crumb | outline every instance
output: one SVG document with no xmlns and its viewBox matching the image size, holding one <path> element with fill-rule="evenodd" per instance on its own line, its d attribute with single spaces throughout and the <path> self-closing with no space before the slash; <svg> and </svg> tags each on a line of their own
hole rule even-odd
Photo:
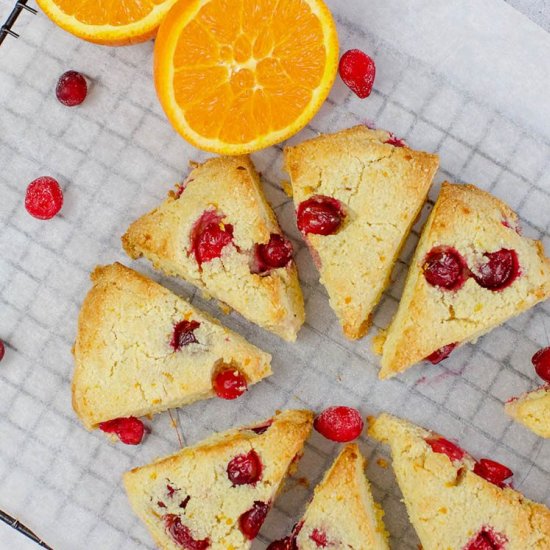
<svg viewBox="0 0 550 550">
<path fill-rule="evenodd" d="M 380 458 L 375 462 L 379 465 L 378 466 L 384 469 L 387 469 L 388 467 L 388 463 L 384 458 Z"/>
<path fill-rule="evenodd" d="M 283 180 L 282 182 L 281 180 L 281 185 L 282 189 L 288 197 L 292 198 L 293 196 L 292 187 L 289 181 L 287 180 Z"/>
</svg>

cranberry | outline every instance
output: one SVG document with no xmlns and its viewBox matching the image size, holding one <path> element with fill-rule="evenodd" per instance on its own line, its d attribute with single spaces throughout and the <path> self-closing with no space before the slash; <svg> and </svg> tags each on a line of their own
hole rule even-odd
<svg viewBox="0 0 550 550">
<path fill-rule="evenodd" d="M 462 460 L 466 454 L 464 450 L 454 443 L 448 440 L 441 437 L 436 437 L 427 439 L 426 438 L 426 443 L 430 446 L 433 452 L 444 454 L 452 461 Z"/>
<path fill-rule="evenodd" d="M 466 545 L 463 550 L 504 550 L 505 545 L 508 541 L 507 537 L 503 534 L 499 533 L 488 527 L 483 527 Z"/>
<path fill-rule="evenodd" d="M 343 406 L 334 406 L 326 409 L 314 419 L 314 428 L 325 437 L 333 441 L 342 442 L 347 442 L 356 439 L 362 432 L 364 423 L 360 414 L 356 409 Z"/>
<path fill-rule="evenodd" d="M 476 462 L 474 469 L 474 473 L 494 484 L 500 487 L 504 487 L 504 481 L 512 476 L 513 472 L 507 467 L 493 460 L 483 458 Z"/>
<path fill-rule="evenodd" d="M 253 507 L 249 510 L 243 513 L 239 518 L 239 526 L 241 531 L 248 540 L 252 540 L 257 536 L 270 508 L 269 504 L 259 501 L 254 501 Z"/>
<path fill-rule="evenodd" d="M 365 53 L 357 49 L 353 49 L 345 52 L 340 59 L 339 68 L 339 73 L 342 80 L 359 98 L 363 99 L 367 97 L 371 94 L 375 78 L 376 70 L 374 61 Z"/>
<path fill-rule="evenodd" d="M 227 470 L 228 477 L 234 486 L 257 483 L 262 478 L 262 464 L 259 456 L 253 449 L 246 454 L 236 456 L 228 463 Z"/>
<path fill-rule="evenodd" d="M 25 208 L 30 215 L 38 219 L 45 220 L 53 218 L 61 209 L 63 205 L 63 193 L 59 184 L 55 179 L 46 176 L 36 179 L 30 183 L 26 190 L 25 203 Z"/>
<path fill-rule="evenodd" d="M 452 352 L 456 347 L 459 343 L 452 343 L 438 349 L 424 359 L 435 365 L 439 363 L 445 359 L 449 357 Z"/>
<path fill-rule="evenodd" d="M 445 246 L 439 246 L 433 248 L 426 256 L 424 266 L 424 277 L 429 284 L 446 290 L 457 290 L 462 287 L 467 277 L 467 266 L 465 261 L 457 250 L 451 247 Z"/>
<path fill-rule="evenodd" d="M 170 343 L 171 347 L 176 351 L 180 350 L 183 347 L 193 343 L 199 343 L 194 334 L 194 331 L 200 327 L 200 322 L 194 321 L 182 320 L 174 325 L 172 337 Z"/>
<path fill-rule="evenodd" d="M 136 445 L 140 444 L 145 433 L 145 427 L 142 421 L 135 417 L 129 417 L 125 418 L 119 418 L 100 423 L 99 425 L 99 429 L 106 433 L 112 433 L 117 435 L 121 442 L 130 445 Z"/>
<path fill-rule="evenodd" d="M 294 537 L 289 536 L 282 539 L 271 542 L 268 546 L 266 550 L 296 550 L 297 546 Z"/>
<path fill-rule="evenodd" d="M 539 377 L 550 384 L 550 347 L 545 347 L 536 352 L 533 356 L 531 360 Z M 0 348 L 0 361 L 3 354 L 2 352 L 2 348 Z"/>
<path fill-rule="evenodd" d="M 87 82 L 84 76 L 77 71 L 71 70 L 62 74 L 58 81 L 56 88 L 56 98 L 64 105 L 70 107 L 80 105 L 85 99 L 87 95 Z"/>
<path fill-rule="evenodd" d="M 181 523 L 181 518 L 174 514 L 165 514 L 163 518 L 166 530 L 175 542 L 181 546 L 184 550 L 207 550 L 210 546 L 210 541 L 208 538 L 201 540 L 194 539 L 189 528 Z"/>
<path fill-rule="evenodd" d="M 191 249 L 199 266 L 221 256 L 223 248 L 232 242 L 233 238 L 233 226 L 229 224 L 223 224 L 222 220 L 224 216 L 213 210 L 206 210 L 195 223 L 191 231 Z"/>
<path fill-rule="evenodd" d="M 189 502 L 191 497 L 189 495 L 185 497 L 185 499 L 180 502 L 179 507 L 185 510 Z"/>
<path fill-rule="evenodd" d="M 166 506 L 162 501 L 158 501 L 157 504 L 158 507 L 162 508 L 166 508 Z"/>
<path fill-rule="evenodd" d="M 476 271 L 472 273 L 476 282 L 482 287 L 494 291 L 499 291 L 509 286 L 518 277 L 520 272 L 517 254 L 514 250 L 503 249 L 490 253 L 485 253 L 484 256 L 487 260 L 477 267 Z"/>
<path fill-rule="evenodd" d="M 177 489 L 171 485 L 169 484 L 166 485 L 168 495 L 171 499 L 174 496 L 175 492 L 179 491 L 179 489 Z"/>
<path fill-rule="evenodd" d="M 310 539 L 316 543 L 317 547 L 326 547 L 328 544 L 326 533 L 323 532 L 318 529 L 314 529 L 310 535 Z"/>
<path fill-rule="evenodd" d="M 214 391 L 219 398 L 230 400 L 235 399 L 244 393 L 248 388 L 246 377 L 238 368 L 223 364 L 223 367 L 217 369 L 213 377 L 212 384 Z"/>
<path fill-rule="evenodd" d="M 293 247 L 289 240 L 282 236 L 277 234 L 271 234 L 268 244 L 256 244 L 254 250 L 254 260 L 255 266 L 252 272 L 263 273 L 273 269 L 285 267 L 289 264 L 292 259 L 293 251 Z"/>
<path fill-rule="evenodd" d="M 315 195 L 299 204 L 297 212 L 297 223 L 298 227 L 303 234 L 307 234 L 330 235 L 335 233 L 340 227 L 345 217 L 345 214 L 340 201 L 331 197 L 320 195 Z"/>
<path fill-rule="evenodd" d="M 249 429 L 259 435 L 260 435 L 267 431 L 268 428 L 272 425 L 273 421 L 274 420 L 270 419 L 263 424 L 252 427 L 249 428 Z"/>
<path fill-rule="evenodd" d="M 5 346 L 2 340 L 0 340 L 0 360 L 1 362 L 5 354 Z"/>
<path fill-rule="evenodd" d="M 389 136 L 389 137 L 384 143 L 391 145 L 395 147 L 405 147 L 407 146 L 406 142 L 402 139 L 398 138 L 392 133 L 390 131 Z"/>
</svg>

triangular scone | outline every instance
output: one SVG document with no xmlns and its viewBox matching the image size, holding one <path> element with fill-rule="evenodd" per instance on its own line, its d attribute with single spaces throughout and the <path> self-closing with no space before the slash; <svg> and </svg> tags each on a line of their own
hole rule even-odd
<svg viewBox="0 0 550 550">
<path fill-rule="evenodd" d="M 383 513 L 381 508 L 374 500 L 364 472 L 366 462 L 356 444 L 348 444 L 342 451 L 315 490 L 313 498 L 308 506 L 296 537 L 297 547 L 303 550 L 316 550 L 320 547 L 341 548 L 356 550 L 389 550 L 387 535 L 382 519 Z"/>
<path fill-rule="evenodd" d="M 429 431 L 387 414 L 383 414 L 371 422 L 369 435 L 390 445 L 395 475 L 403 496 L 409 517 L 417 533 L 424 550 L 474 550 L 483 549 L 528 550 L 547 550 L 550 539 L 550 510 L 541 504 L 530 501 L 518 492 L 505 485 L 499 486 L 474 473 L 475 460 L 457 446 Z M 445 448 L 453 459 L 443 452 Z"/>
<path fill-rule="evenodd" d="M 377 343 L 379 348 L 383 338 L 380 378 L 388 378 L 426 358 L 435 363 L 445 358 L 457 345 L 473 340 L 509 319 L 550 296 L 550 260 L 545 258 L 542 244 L 519 235 L 517 216 L 508 206 L 488 193 L 470 185 L 444 183 L 436 203 L 425 225 L 411 264 L 398 310 L 386 333 Z"/>
<path fill-rule="evenodd" d="M 74 348 L 75 368 L 72 387 L 74 408 L 83 423 L 90 429 L 102 422 L 121 417 L 140 416 L 159 412 L 213 396 L 212 379 L 216 370 L 228 366 L 239 369 L 250 385 L 271 374 L 270 362 L 271 357 L 164 287 L 121 264 L 116 263 L 103 267 L 97 267 L 91 276 L 94 285 L 85 298 L 79 317 L 77 337 Z"/>
<path fill-rule="evenodd" d="M 251 321 L 277 334 L 287 340 L 294 341 L 305 317 L 303 299 L 290 243 L 283 235 L 272 210 L 264 197 L 258 174 L 248 156 L 213 158 L 194 168 L 177 192 L 171 192 L 162 204 L 133 223 L 122 239 L 124 249 L 134 259 L 144 256 L 166 274 L 183 278 L 229 306 Z"/>
<path fill-rule="evenodd" d="M 245 427 L 218 434 L 144 467 L 137 468 L 125 474 L 124 481 L 133 510 L 146 525 L 160 548 L 167 550 L 180 550 L 184 548 L 220 550 L 249 548 L 275 499 L 285 477 L 294 467 L 302 452 L 303 446 L 311 430 L 313 415 L 310 411 L 290 410 L 276 415 L 273 419 L 254 427 Z"/>
<path fill-rule="evenodd" d="M 537 389 L 510 400 L 505 405 L 505 411 L 517 421 L 521 423 L 541 437 L 546 438 L 550 438 L 550 386 L 544 386 Z"/>
<path fill-rule="evenodd" d="M 393 266 L 414 222 L 424 203 L 438 164 L 438 156 L 391 144 L 396 142 L 388 132 L 371 130 L 364 126 L 358 126 L 333 134 L 322 135 L 293 147 L 285 148 L 285 167 L 291 178 L 293 197 L 297 209 L 298 225 L 311 250 L 320 273 L 320 280 L 327 289 L 331 306 L 340 320 L 345 335 L 351 339 L 360 338 L 366 333 L 371 323 L 372 313 L 389 281 Z M 324 204 L 339 220 L 324 229 L 319 227 L 323 213 L 319 211 L 318 203 Z"/>
</svg>

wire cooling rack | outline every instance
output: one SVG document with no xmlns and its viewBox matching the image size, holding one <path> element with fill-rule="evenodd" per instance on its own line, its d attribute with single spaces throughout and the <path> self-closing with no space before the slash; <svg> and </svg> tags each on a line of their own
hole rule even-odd
<svg viewBox="0 0 550 550">
<path fill-rule="evenodd" d="M 18 0 L 9 14 L 5 21 L 0 28 L 0 46 L 8 35 L 18 39 L 19 34 L 13 30 L 13 28 L 20 14 L 25 11 L 34 15 L 38 12 L 33 8 L 27 4 L 27 0 Z"/>
</svg>

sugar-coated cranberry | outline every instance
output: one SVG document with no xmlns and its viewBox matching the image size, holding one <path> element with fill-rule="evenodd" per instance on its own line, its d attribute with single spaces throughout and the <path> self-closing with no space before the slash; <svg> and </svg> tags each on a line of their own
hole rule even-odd
<svg viewBox="0 0 550 550">
<path fill-rule="evenodd" d="M 0 340 L 0 360 L 1 362 L 5 354 L 5 346 L 2 340 Z"/>
<path fill-rule="evenodd" d="M 254 539 L 258 534 L 270 508 L 269 504 L 261 501 L 254 501 L 252 508 L 242 514 L 239 518 L 239 527 L 241 531 L 248 540 Z"/>
<path fill-rule="evenodd" d="M 407 146 L 406 142 L 402 139 L 401 138 L 397 138 L 393 133 L 390 133 L 388 138 L 384 143 L 391 145 L 395 147 L 405 147 Z"/>
<path fill-rule="evenodd" d="M 337 199 L 322 195 L 315 195 L 300 203 L 297 210 L 297 223 L 298 227 L 303 234 L 331 235 L 337 232 L 346 216 L 341 203 Z"/>
<path fill-rule="evenodd" d="M 438 349 L 431 354 L 426 357 L 425 359 L 435 365 L 439 363 L 445 359 L 449 357 L 452 352 L 458 344 L 456 343 L 452 343 Z"/>
<path fill-rule="evenodd" d="M 541 378 L 546 382 L 550 383 L 550 347 L 545 347 L 536 352 L 533 356 L 531 360 L 539 377 Z M 2 351 L 0 347 L 0 361 L 2 356 Z"/>
<path fill-rule="evenodd" d="M 206 210 L 195 223 L 192 228 L 190 237 L 191 245 L 191 251 L 194 255 L 199 266 L 221 256 L 223 249 L 233 241 L 233 225 L 221 222 L 224 216 L 213 210 Z"/>
<path fill-rule="evenodd" d="M 463 550 L 504 550 L 508 539 L 504 534 L 496 532 L 493 528 L 484 526 L 466 545 Z"/>
<path fill-rule="evenodd" d="M 268 546 L 266 550 L 296 550 L 297 546 L 296 547 L 295 537 L 289 536 L 282 539 L 271 542 Z"/>
<path fill-rule="evenodd" d="M 182 523 L 180 517 L 174 514 L 165 514 L 163 518 L 166 530 L 173 540 L 185 550 L 207 550 L 210 546 L 210 540 L 207 538 L 202 540 L 198 540 L 193 537 L 189 528 Z"/>
<path fill-rule="evenodd" d="M 224 364 L 214 371 L 212 382 L 213 389 L 217 396 L 223 399 L 231 400 L 235 399 L 244 393 L 248 389 L 248 384 L 245 376 L 238 368 Z"/>
<path fill-rule="evenodd" d="M 444 454 L 449 457 L 450 461 L 455 461 L 462 460 L 466 454 L 464 450 L 454 443 L 448 440 L 441 437 L 432 437 L 427 439 L 426 438 L 426 443 L 430 446 L 433 452 Z"/>
<path fill-rule="evenodd" d="M 502 249 L 498 251 L 484 254 L 485 261 L 476 267 L 472 274 L 477 283 L 484 288 L 494 291 L 500 291 L 512 284 L 514 280 L 518 277 L 520 273 L 519 262 L 517 254 L 514 250 Z"/>
<path fill-rule="evenodd" d="M 259 456 L 253 449 L 246 454 L 237 455 L 228 463 L 227 470 L 228 477 L 234 486 L 240 485 L 255 484 L 261 479 L 263 467 Z"/>
<path fill-rule="evenodd" d="M 53 218 L 61 209 L 63 205 L 63 193 L 59 184 L 55 179 L 45 176 L 36 179 L 30 183 L 26 190 L 25 203 L 25 208 L 30 215 L 41 220 L 47 220 Z"/>
<path fill-rule="evenodd" d="M 315 418 L 314 423 L 314 428 L 325 437 L 333 441 L 342 442 L 348 442 L 354 440 L 361 434 L 364 425 L 363 420 L 359 412 L 353 408 L 342 406 L 334 406 L 326 409 Z"/>
<path fill-rule="evenodd" d="M 342 56 L 339 63 L 339 73 L 342 80 L 359 98 L 363 99 L 367 97 L 371 94 L 374 83 L 376 72 L 375 62 L 365 53 L 357 49 L 353 49 L 345 52 Z"/>
<path fill-rule="evenodd" d="M 190 321 L 186 320 L 182 320 L 174 325 L 172 336 L 170 344 L 174 351 L 178 351 L 183 347 L 193 343 L 199 343 L 196 337 L 193 332 L 200 327 L 200 323 L 193 320 Z"/>
<path fill-rule="evenodd" d="M 85 100 L 88 91 L 87 82 L 84 76 L 80 73 L 71 69 L 60 76 L 56 88 L 56 97 L 63 105 L 71 107 L 79 105 Z"/>
<path fill-rule="evenodd" d="M 439 246 L 433 248 L 426 256 L 424 263 L 424 276 L 426 280 L 430 285 L 447 290 L 457 290 L 466 282 L 468 272 L 466 262 L 457 250 L 448 246 Z"/>
<path fill-rule="evenodd" d="M 328 541 L 327 536 L 325 532 L 315 528 L 312 532 L 310 536 L 310 539 L 315 542 L 317 547 L 325 547 L 328 545 Z"/>
<path fill-rule="evenodd" d="M 503 488 L 505 480 L 513 476 L 513 472 L 507 467 L 493 460 L 482 458 L 474 465 L 474 473 L 494 484 Z"/>
<path fill-rule="evenodd" d="M 99 429 L 106 433 L 113 433 L 119 438 L 121 442 L 130 445 L 136 445 L 140 444 L 144 436 L 146 430 L 142 421 L 135 417 L 129 417 L 125 418 L 119 418 L 100 423 L 99 425 Z"/>
<path fill-rule="evenodd" d="M 265 244 L 256 244 L 254 248 L 254 266 L 252 271 L 258 273 L 264 273 L 272 269 L 286 267 L 292 259 L 293 249 L 291 242 L 283 236 L 278 234 L 271 234 L 269 242 Z"/>
</svg>

